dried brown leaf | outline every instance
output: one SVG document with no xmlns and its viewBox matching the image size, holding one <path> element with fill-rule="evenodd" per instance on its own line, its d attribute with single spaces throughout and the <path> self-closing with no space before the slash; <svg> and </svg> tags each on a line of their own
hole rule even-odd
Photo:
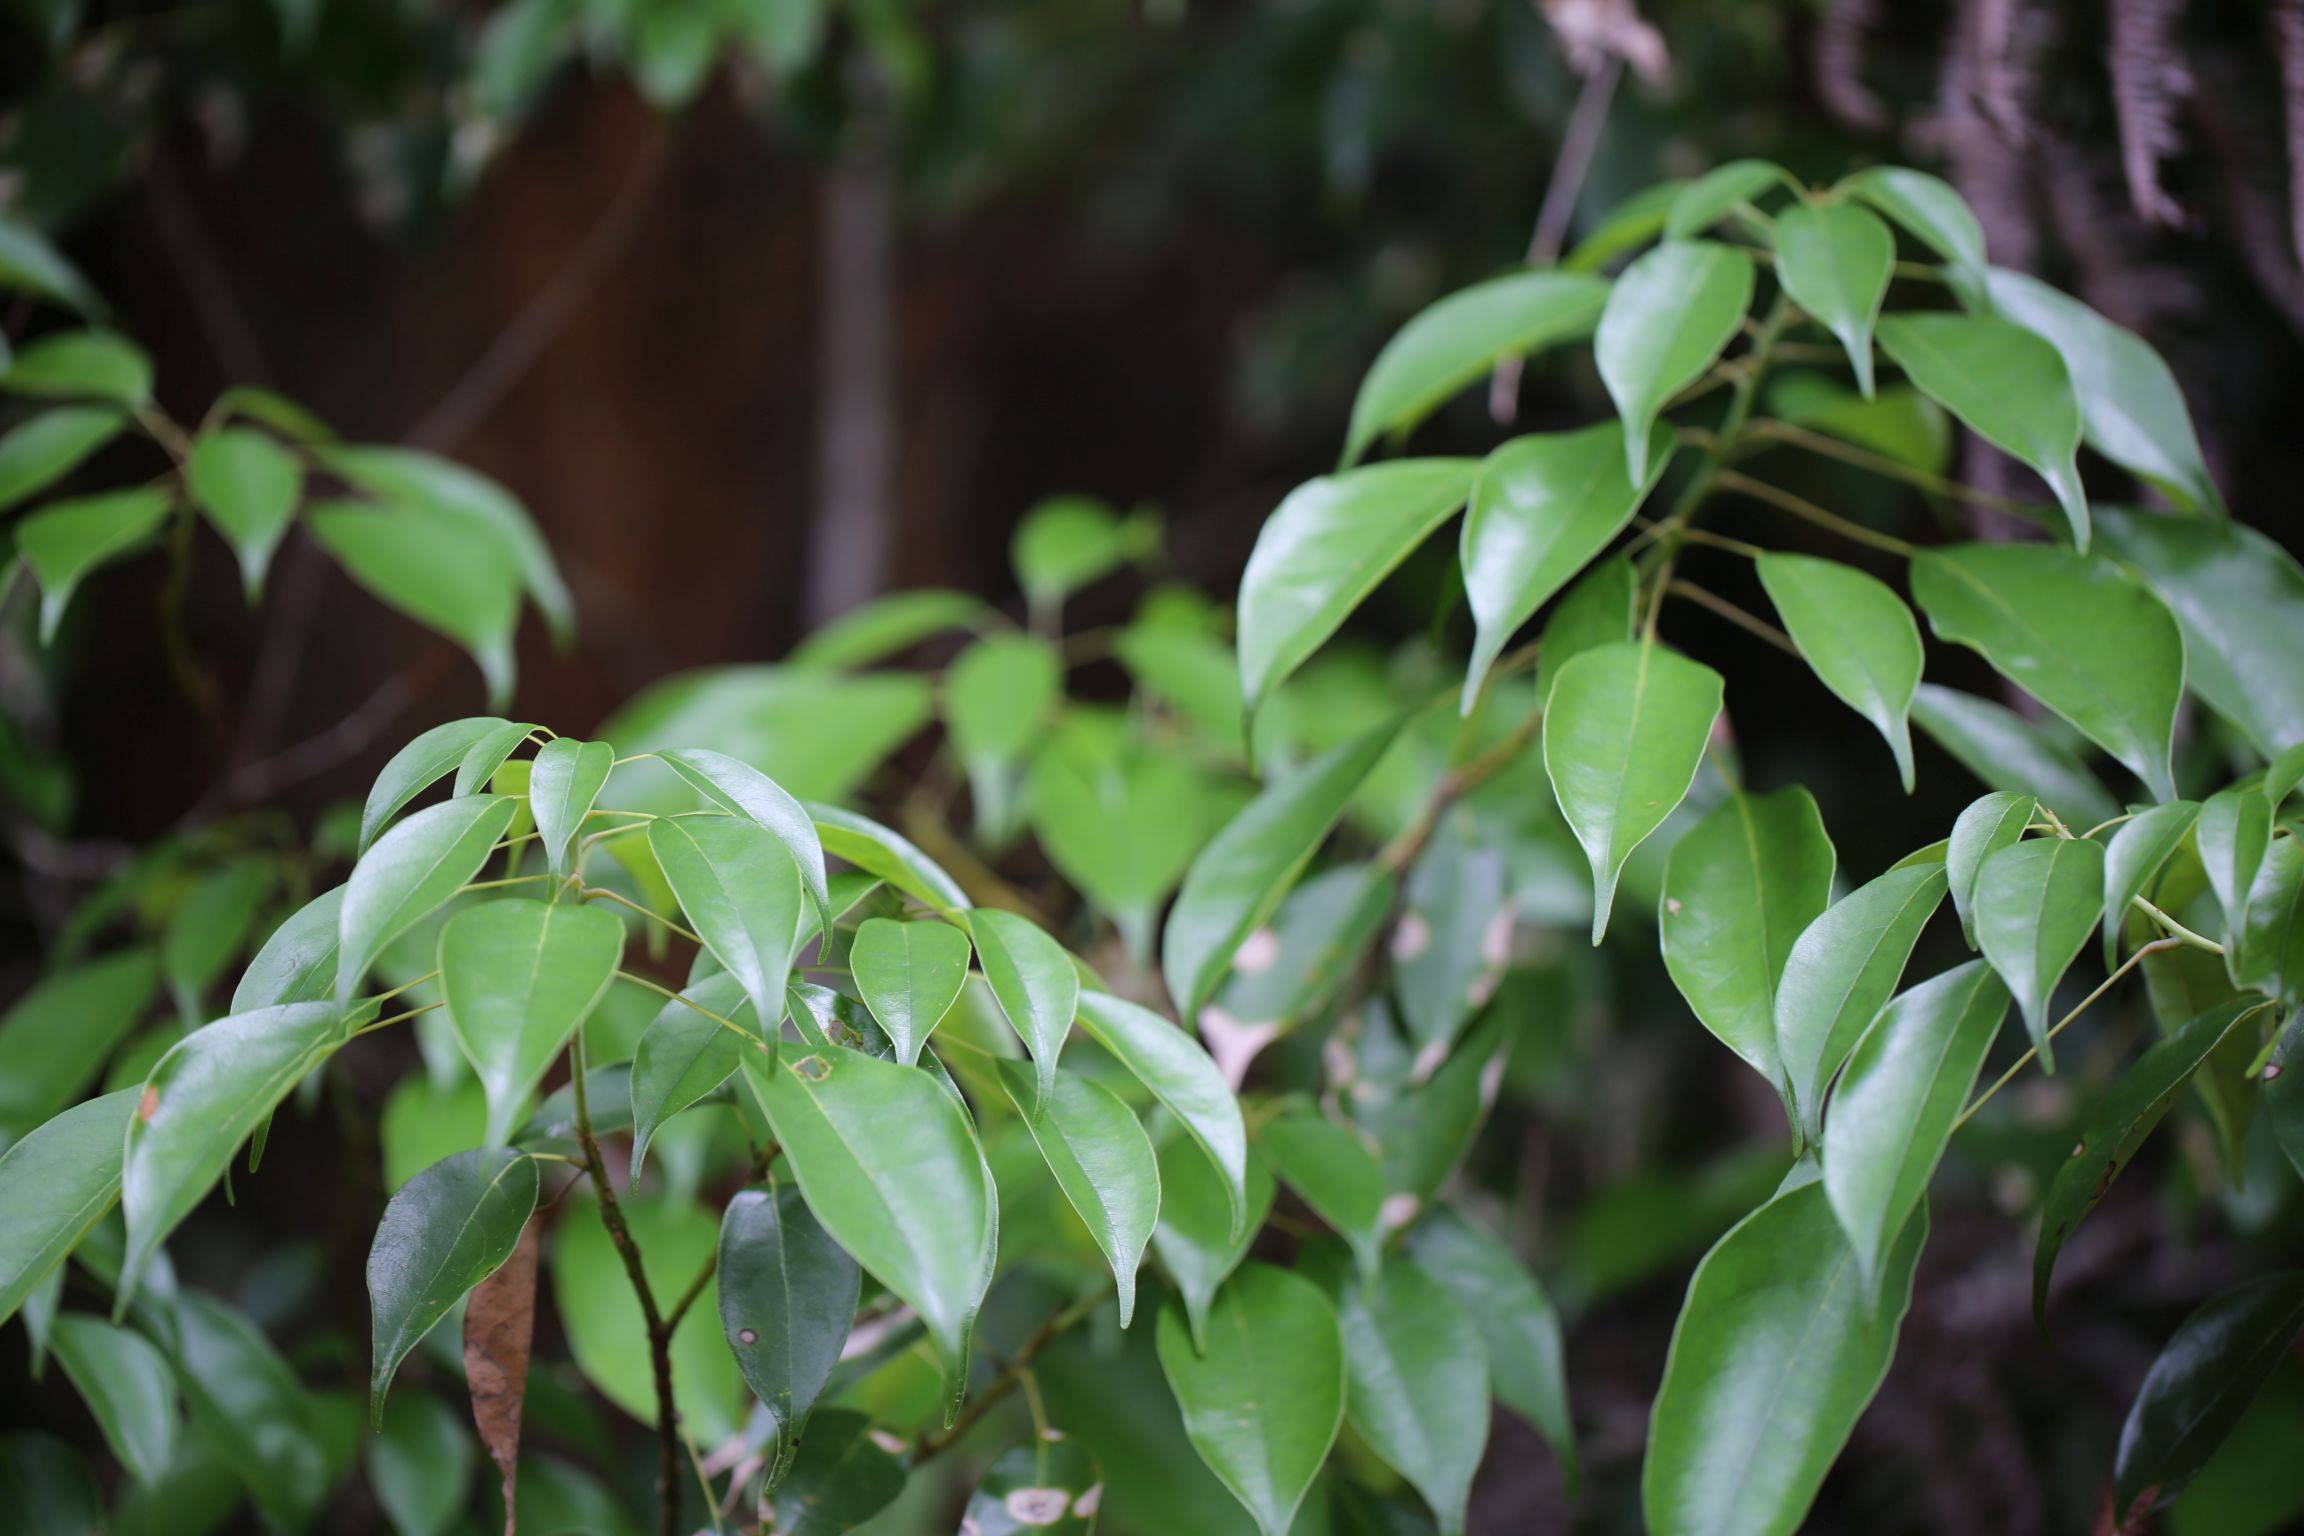
<svg viewBox="0 0 2304 1536">
<path fill-rule="evenodd" d="M 501 1475 L 505 1518 L 505 1536 L 514 1536 L 516 1521 L 515 1491 L 517 1458 L 533 1332 L 538 1264 L 539 1226 L 533 1219 L 524 1229 L 509 1259 L 471 1291 L 464 1319 L 463 1352 L 475 1420 L 484 1444 Z"/>
</svg>

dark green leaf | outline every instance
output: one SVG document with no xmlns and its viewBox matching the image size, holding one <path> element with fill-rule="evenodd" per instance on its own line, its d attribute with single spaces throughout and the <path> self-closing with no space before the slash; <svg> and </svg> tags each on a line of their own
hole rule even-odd
<svg viewBox="0 0 2304 1536">
<path fill-rule="evenodd" d="M 905 1487 L 906 1467 L 876 1441 L 870 1421 L 862 1414 L 840 1408 L 816 1415 L 801 1443 L 788 1475 L 773 1495 L 773 1529 L 781 1536 L 835 1536 L 859 1529 L 899 1497 Z"/>
<path fill-rule="evenodd" d="M 2169 858 L 2184 842 L 2201 810 L 2198 805 L 2188 801 L 2177 801 L 2146 808 L 2115 829 L 2106 846 L 2103 939 L 2105 963 L 2109 970 L 2115 962 L 2120 929 L 2135 897 L 2142 895 Z"/>
<path fill-rule="evenodd" d="M 463 1151 L 430 1166 L 393 1194 L 379 1223 L 366 1264 L 372 1316 L 371 1416 L 380 1425 L 386 1391 L 399 1364 L 441 1318 L 509 1257 L 537 1201 L 539 1182 L 535 1161 L 523 1152 L 500 1149 Z"/>
<path fill-rule="evenodd" d="M 76 1106 L 44 1124 L 0 1154 L 0 1323 L 13 1316 L 111 1207 L 119 1195 L 123 1139 L 142 1090 L 126 1088 Z"/>
<path fill-rule="evenodd" d="M 1195 1348 L 1206 1350 L 1206 1317 L 1220 1285 L 1241 1263 L 1262 1226 L 1276 1192 L 1273 1177 L 1259 1158 L 1245 1163 L 1245 1217 L 1235 1224 L 1232 1200 L 1221 1174 L 1189 1137 L 1177 1133 L 1159 1148 L 1160 1203 L 1152 1243 L 1184 1306 Z"/>
<path fill-rule="evenodd" d="M 244 951 L 262 904 L 271 891 L 274 875 L 273 860 L 269 855 L 253 854 L 238 857 L 204 874 L 183 892 L 163 931 L 161 951 L 162 971 L 185 1028 L 195 1028 L 206 1021 L 206 998 L 218 978 Z"/>
<path fill-rule="evenodd" d="M 0 1498 L 13 1516 L 22 1519 L 27 1536 L 84 1536 L 104 1530 L 102 1497 L 95 1479 L 73 1447 L 62 1439 L 37 1431 L 19 1430 L 0 1435 Z M 0 284 L 8 280 L 4 244 L 0 244 Z M 0 220 L 0 242 L 14 227 Z"/>
<path fill-rule="evenodd" d="M 91 318 L 101 316 L 107 307 L 99 294 L 43 234 L 22 221 L 0 217 L 0 286 L 69 308 Z"/>
<path fill-rule="evenodd" d="M 537 750 L 529 775 L 529 797 L 539 837 L 552 872 L 567 873 L 569 848 L 608 779 L 615 760 L 614 748 L 604 742 L 585 742 L 558 736 Z"/>
<path fill-rule="evenodd" d="M 1987 786 L 2030 793 L 2077 827 L 2091 827 L 2116 816 L 2120 809 L 2080 760 L 2051 732 L 1998 703 L 1925 682 L 1915 691 L 1912 716 L 1925 732 Z"/>
<path fill-rule="evenodd" d="M 791 969 L 802 916 L 803 891 L 799 867 L 784 841 L 752 819 L 717 813 L 661 817 L 648 824 L 647 841 L 689 922 L 712 955 L 741 982 L 765 1034 L 770 1035 L 785 1011 L 785 985 Z"/>
<path fill-rule="evenodd" d="M 2277 1143 L 2300 1175 L 2304 1177 L 2304 1014 L 2293 1015 L 2282 1031 L 2262 1076 L 2264 1109 Z"/>
<path fill-rule="evenodd" d="M 1378 1272 L 1385 1229 L 1387 1187 L 1381 1163 L 1359 1134 L 1311 1110 L 1288 1113 L 1260 1127 L 1256 1146 L 1278 1177 L 1349 1244 L 1363 1276 L 1372 1277 Z"/>
<path fill-rule="evenodd" d="M 680 993 L 688 1001 L 667 1001 L 637 1043 L 632 1064 L 631 1087 L 634 1136 L 631 1177 L 638 1179 L 654 1134 L 666 1121 L 710 1094 L 736 1072 L 746 1042 L 741 1034 L 719 1022 L 723 1018 L 766 1040 L 748 997 L 734 975 L 722 970 L 692 983 Z"/>
<path fill-rule="evenodd" d="M 1975 895 L 1975 923 L 1981 951 L 2013 993 L 2044 1070 L 2054 1071 L 2053 1043 L 2047 1038 L 2053 996 L 2058 982 L 2099 924 L 2104 904 L 2104 849 L 2088 839 L 2049 837 L 2016 843 L 1987 856 L 1979 871 Z"/>
<path fill-rule="evenodd" d="M 1777 274 L 1787 295 L 1839 339 L 1846 350 L 1861 392 L 1868 400 L 1873 394 L 1872 328 L 1889 285 L 1895 255 L 1893 235 L 1878 217 L 1854 203 L 1793 206 L 1778 217 L 1773 230 Z"/>
<path fill-rule="evenodd" d="M 1597 272 L 1624 254 L 1660 236 L 1674 204 L 1689 181 L 1670 178 L 1632 194 L 1606 213 L 1596 227 L 1572 248 L 1560 264 L 1563 270 L 1574 272 Z"/>
<path fill-rule="evenodd" d="M 771 1463 L 780 1465 L 838 1361 L 855 1317 L 860 1287 L 860 1268 L 823 1228 L 794 1187 L 788 1185 L 773 1191 L 744 1190 L 730 1200 L 722 1219 L 718 1253 L 719 1309 L 723 1332 L 748 1385 L 774 1418 L 777 1452 Z"/>
<path fill-rule="evenodd" d="M 302 490 L 302 471 L 296 459 L 269 436 L 247 428 L 227 428 L 202 435 L 187 466 L 187 480 L 196 503 L 235 551 L 250 602 L 259 598 L 269 564 L 294 515 Z"/>
<path fill-rule="evenodd" d="M 1239 1108 L 1219 1070 L 1198 1043 L 1175 1025 L 1141 1006 L 1096 992 L 1081 993 L 1078 1021 L 1095 1041 L 1116 1058 L 1174 1114 L 1213 1163 L 1225 1189 L 1231 1220 L 1228 1236 L 1238 1237 L 1247 1207 L 1246 1130 Z"/>
<path fill-rule="evenodd" d="M 1453 814 L 1442 821 L 1409 874 L 1390 948 L 1394 991 L 1408 1036 L 1424 1057 L 1436 1062 L 1493 992 L 1509 953 L 1513 920 L 1507 860 L 1503 850 L 1484 845 L 1484 830 L 1469 815 Z M 1356 872 L 1348 893 L 1355 903 L 1341 938 L 1386 915 L 1389 882 L 1379 866 Z M 1323 983 L 1341 985 L 1338 969 L 1349 969 L 1357 956 L 1348 952 L 1324 959 Z"/>
<path fill-rule="evenodd" d="M 1914 773 L 1908 716 L 1924 662 L 1920 633 L 1908 608 L 1889 586 L 1868 574 L 1837 561 L 1793 554 L 1767 553 L 1756 561 L 1757 574 L 1795 644 L 1826 687 L 1874 726 L 1888 743 L 1907 793 L 1914 787 Z"/>
<path fill-rule="evenodd" d="M 1559 1316 L 1549 1297 L 1506 1245 L 1452 1208 L 1440 1207 L 1427 1214 L 1408 1234 L 1406 1243 L 1418 1266 L 1455 1296 L 1485 1341 L 1489 1379 L 1495 1396 L 1543 1434 L 1559 1458 L 1572 1491 L 1577 1479 L 1577 1454 L 1569 1409 Z"/>
<path fill-rule="evenodd" d="M 50 1341 L 56 1358 L 97 1421 L 107 1443 L 124 1467 L 141 1482 L 153 1484 L 167 1473 L 176 1437 L 178 1405 L 174 1375 L 161 1351 L 141 1335 L 89 1315 L 66 1312 L 54 1319 Z"/>
<path fill-rule="evenodd" d="M 1033 1070 L 1021 1063 L 1001 1059 L 998 1065 L 1003 1085 L 1022 1116 L 1057 1183 L 1102 1250 L 1114 1273 L 1121 1327 L 1127 1327 L 1133 1315 L 1137 1271 L 1153 1232 L 1163 1198 L 1157 1156 L 1136 1115 L 1113 1092 L 1090 1078 L 1059 1072 L 1051 1093 L 1039 1094 Z"/>
<path fill-rule="evenodd" d="M 895 1049 L 897 1059 L 908 1066 L 916 1063 L 927 1040 L 957 1001 L 968 974 L 972 946 L 965 931 L 939 921 L 908 922 L 873 917 L 859 926 L 849 959 L 858 990 Z"/>
<path fill-rule="evenodd" d="M 171 496 L 165 489 L 144 488 L 52 504 L 21 519 L 15 531 L 17 549 L 41 589 L 40 638 L 44 645 L 52 639 L 79 584 L 89 573 L 139 547 L 158 530 L 172 509 Z"/>
<path fill-rule="evenodd" d="M 1347 1365 L 1347 1418 L 1373 1451 L 1417 1489 L 1433 1512 L 1443 1536 L 1462 1536 L 1471 1487 L 1485 1448 L 1489 1424 L 1489 1378 L 1484 1341 L 1473 1320 L 1451 1291 L 1413 1262 L 1403 1260 L 1387 1264 L 1379 1276 L 1346 1281 L 1334 1295 Z"/>
<path fill-rule="evenodd" d="M 1639 475 L 1648 461 L 1653 422 L 1666 403 L 1710 368 L 1742 325 L 1753 294 L 1753 263 L 1743 250 L 1716 242 L 1670 239 L 1633 262 L 1615 282 L 1599 320 L 1593 345 L 1601 376 L 1625 426 L 1627 475 Z"/>
<path fill-rule="evenodd" d="M 319 1405 L 248 1317 L 209 1297 L 188 1293 L 176 1306 L 179 1375 L 198 1435 L 244 1484 L 268 1527 L 295 1531 L 307 1528 L 325 1504 L 336 1478 L 319 1428 Z"/>
<path fill-rule="evenodd" d="M 2038 806 L 2032 794 L 2013 790 L 1998 790 L 1979 798 L 1959 814 L 1947 843 L 1944 859 L 1954 906 L 1971 947 L 1975 945 L 1975 888 L 1982 865 L 1989 856 L 2020 841 Z"/>
<path fill-rule="evenodd" d="M 2244 782 L 2215 793 L 2201 803 L 2194 829 L 2196 849 L 2211 888 L 2224 914 L 2227 932 L 2237 932 L 2243 923 L 2250 893 L 2271 841 L 2273 807 L 2255 782 Z"/>
<path fill-rule="evenodd" d="M 2292 834 L 2273 841 L 2251 887 L 2242 924 L 2226 930 L 2226 941 L 2232 950 L 2230 971 L 2242 985 L 2273 995 L 2291 1009 L 2304 1004 L 2304 847 Z"/>
<path fill-rule="evenodd" d="M 427 808 L 398 825 L 360 857 L 346 885 L 340 912 L 335 997 L 340 1006 L 350 1001 L 371 966 L 391 941 L 449 899 L 481 869 L 522 804 L 514 797 L 477 794 Z"/>
<path fill-rule="evenodd" d="M 1832 904 L 1803 930 L 1794 944 L 1778 985 L 1775 1006 L 1776 1037 L 1798 1123 L 1805 1139 L 1813 1143 L 1821 1127 L 1824 1095 L 1840 1066 L 1892 996 L 1922 929 L 1944 898 L 1948 880 L 1942 866 L 1930 864 L 1890 870 Z"/>
<path fill-rule="evenodd" d="M 1058 1060 L 1077 1012 L 1081 979 L 1068 954 L 1030 919 L 998 909 L 976 908 L 966 914 L 978 961 L 996 1002 L 1007 1022 L 1027 1047 L 1034 1063 L 1037 1093 L 1044 1096 L 1052 1090 Z"/>
<path fill-rule="evenodd" d="M 112 406 L 69 405 L 52 408 L 32 417 L 0 437 L 0 510 L 5 510 L 51 486 L 118 435 L 126 420 L 124 412 Z"/>
<path fill-rule="evenodd" d="M 312 534 L 354 580 L 376 598 L 412 620 L 455 641 L 471 654 L 486 681 L 491 701 L 500 704 L 512 691 L 516 673 L 512 642 L 519 611 L 522 577 L 513 559 L 484 533 L 457 518 L 413 504 L 382 510 L 366 504 L 337 501 L 315 505 L 307 515 Z"/>
<path fill-rule="evenodd" d="M 2123 1521 L 2174 1498 L 2224 1442 L 2304 1327 L 2304 1272 L 2286 1271 L 2256 1277 L 2218 1295 L 2189 1316 L 2154 1361 L 2123 1425 L 2114 1471 L 2113 1512 Z"/>
<path fill-rule="evenodd" d="M 1817 373 L 1786 373 L 1771 379 L 1764 396 L 1768 413 L 1783 421 L 1863 447 L 1896 462 L 1940 476 L 1950 468 L 1954 428 L 1944 409 L 1906 382 L 1879 387 L 1869 399 Z"/>
</svg>

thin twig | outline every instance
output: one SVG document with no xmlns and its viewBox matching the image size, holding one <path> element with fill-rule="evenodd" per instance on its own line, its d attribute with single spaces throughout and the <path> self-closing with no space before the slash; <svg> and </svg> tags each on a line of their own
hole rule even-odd
<svg viewBox="0 0 2304 1536">
<path fill-rule="evenodd" d="M 1829 511 L 1794 493 L 1725 468 L 1718 476 L 1720 486 L 1774 506 L 1853 541 L 1905 557 L 1915 554 L 1916 546 L 1898 537 L 1873 529 Z"/>
<path fill-rule="evenodd" d="M 737 1034 L 754 1046 L 765 1049 L 765 1042 L 757 1035 L 726 1017 L 703 1006 L 684 994 L 666 987 L 647 977 L 619 968 L 615 973 L 616 977 L 658 994 L 671 1001 L 680 1003 L 724 1028 Z"/>
<path fill-rule="evenodd" d="M 700 947 L 705 947 L 702 939 L 688 928 L 612 890 L 587 885 L 581 888 L 579 900 L 602 898 L 617 902 Z"/>
<path fill-rule="evenodd" d="M 1971 486 L 1779 419 L 1765 418 L 1753 422 L 1750 429 L 1755 436 L 1775 439 L 1827 457 L 1832 457 L 1888 478 L 1900 480 L 1936 494 L 2025 518 L 2038 518 L 2038 511 L 2032 505 Z"/>
<path fill-rule="evenodd" d="M 2051 1041 L 2107 992 L 2130 970 L 2149 955 L 2179 946 L 2181 940 L 2171 937 L 2150 942 L 2137 949 L 2069 1012 L 2046 1031 L 2042 1043 Z M 1981 1095 L 1962 1112 L 1951 1127 L 1955 1132 L 1963 1126 L 1998 1092 L 2017 1076 L 2039 1053 L 2039 1044 L 2030 1047 Z"/>
<path fill-rule="evenodd" d="M 1685 580 L 1676 578 L 1667 583 L 1666 591 L 1690 600 L 1783 651 L 1796 656 L 1800 654 L 1796 645 L 1788 634 L 1731 602 Z"/>
<path fill-rule="evenodd" d="M 1586 77 L 1571 114 L 1539 212 L 1526 257 L 1528 267 L 1548 267 L 1556 264 L 1600 138 L 1623 66 L 1621 58 L 1610 54 Z M 1516 415 L 1520 380 L 1525 366 L 1525 358 L 1516 353 L 1500 359 L 1491 378 L 1490 415 L 1499 424 L 1509 424 Z"/>
<path fill-rule="evenodd" d="M 1111 1296 L 1113 1288 L 1109 1283 L 1073 1306 L 1050 1316 L 1023 1344 L 998 1376 L 970 1400 L 946 1427 L 923 1437 L 910 1459 L 915 1467 L 947 1450 L 1020 1384 L 1035 1359 L 1049 1344 L 1090 1315 Z"/>
</svg>

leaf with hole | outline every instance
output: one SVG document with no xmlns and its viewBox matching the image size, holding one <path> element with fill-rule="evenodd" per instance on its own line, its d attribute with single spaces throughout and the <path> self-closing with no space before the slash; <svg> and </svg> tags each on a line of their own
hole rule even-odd
<svg viewBox="0 0 2304 1536">
<path fill-rule="evenodd" d="M 748 1385 L 773 1418 L 775 1438 L 771 1465 L 780 1468 L 839 1359 L 855 1317 L 862 1276 L 857 1264 L 824 1229 L 794 1186 L 771 1190 L 747 1189 L 733 1197 L 723 1213 L 718 1248 L 718 1305 L 723 1332 Z"/>
</svg>

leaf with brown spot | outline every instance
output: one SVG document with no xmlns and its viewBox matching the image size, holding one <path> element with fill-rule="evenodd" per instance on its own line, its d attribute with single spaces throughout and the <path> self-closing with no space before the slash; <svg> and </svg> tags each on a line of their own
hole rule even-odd
<svg viewBox="0 0 2304 1536">
<path fill-rule="evenodd" d="M 502 1480 L 506 1536 L 514 1536 L 516 1525 L 515 1489 L 517 1458 L 534 1321 L 538 1259 L 538 1225 L 531 1220 L 506 1262 L 471 1291 L 464 1319 L 464 1358 L 476 1425 Z"/>
</svg>

